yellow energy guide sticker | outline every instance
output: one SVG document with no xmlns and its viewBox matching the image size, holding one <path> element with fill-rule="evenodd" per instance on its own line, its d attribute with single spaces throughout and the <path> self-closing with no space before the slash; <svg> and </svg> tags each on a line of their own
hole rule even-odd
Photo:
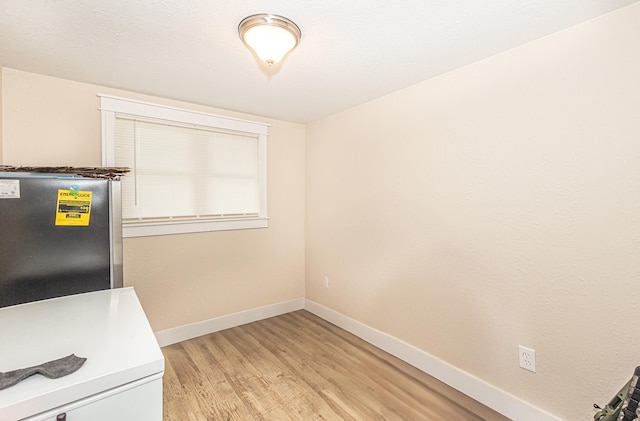
<svg viewBox="0 0 640 421">
<path fill-rule="evenodd" d="M 66 190 L 58 190 L 58 195 L 55 224 L 57 226 L 89 226 L 92 200 L 92 191 Z"/>
</svg>

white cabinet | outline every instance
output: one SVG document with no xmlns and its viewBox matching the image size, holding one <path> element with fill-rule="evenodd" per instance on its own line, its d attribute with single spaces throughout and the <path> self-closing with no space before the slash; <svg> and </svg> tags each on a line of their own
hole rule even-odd
<svg viewBox="0 0 640 421">
<path fill-rule="evenodd" d="M 59 421 L 58 415 L 65 414 L 64 421 L 127 421 L 162 420 L 162 377 L 152 376 L 153 378 L 139 381 L 71 403 L 35 416 L 24 419 L 24 421 Z"/>
<path fill-rule="evenodd" d="M 133 288 L 121 288 L 58 298 L 10 307 L 0 308 L 0 331 L 3 335 L 0 350 L 0 373 L 33 366 L 72 354 L 87 358 L 85 364 L 76 372 L 58 379 L 49 379 L 36 374 L 13 386 L 0 391 L 0 420 L 56 421 L 59 414 L 66 414 L 66 421 L 162 421 L 162 378 L 164 371 L 164 359 L 162 354 Z"/>
</svg>

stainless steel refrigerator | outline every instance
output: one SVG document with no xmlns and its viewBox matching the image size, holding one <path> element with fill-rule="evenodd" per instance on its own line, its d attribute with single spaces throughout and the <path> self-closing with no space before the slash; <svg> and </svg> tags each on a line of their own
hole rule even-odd
<svg viewBox="0 0 640 421">
<path fill-rule="evenodd" d="M 122 287 L 122 247 L 120 182 L 116 180 L 97 179 L 66 175 L 7 173 L 0 173 L 0 307 L 79 293 Z"/>
</svg>

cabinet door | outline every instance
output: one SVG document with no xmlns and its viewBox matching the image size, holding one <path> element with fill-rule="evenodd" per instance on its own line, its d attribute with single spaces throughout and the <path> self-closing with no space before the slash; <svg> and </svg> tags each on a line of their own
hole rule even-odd
<svg viewBox="0 0 640 421">
<path fill-rule="evenodd" d="M 24 421 L 57 421 L 58 414 L 66 414 L 66 421 L 162 421 L 162 375 L 140 380 L 100 394 L 92 396 L 23 420 Z"/>
</svg>

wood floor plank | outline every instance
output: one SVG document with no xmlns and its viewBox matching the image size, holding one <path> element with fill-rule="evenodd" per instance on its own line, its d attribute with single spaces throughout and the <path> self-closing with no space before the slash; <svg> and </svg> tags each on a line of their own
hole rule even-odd
<svg viewBox="0 0 640 421">
<path fill-rule="evenodd" d="M 274 333 L 269 327 L 261 326 L 260 327 L 247 325 L 244 329 L 257 331 L 259 329 L 258 335 L 263 338 L 262 345 L 271 349 L 272 353 L 278 356 L 279 363 L 292 377 L 304 382 L 304 385 L 298 382 L 299 386 L 307 389 L 311 397 L 310 402 L 318 401 L 323 404 L 323 409 L 326 411 L 328 419 L 351 419 L 349 413 L 347 406 L 335 404 L 338 400 L 337 396 L 333 399 L 327 399 L 326 392 L 331 383 L 330 377 L 326 374 L 319 373 L 313 364 L 309 364 L 309 359 L 305 352 L 301 349 L 297 349 L 280 334 Z M 295 353 L 290 351 L 295 349 Z M 275 347 L 272 345 L 279 344 Z"/>
<path fill-rule="evenodd" d="M 237 349 L 232 341 L 234 333 L 229 331 L 219 335 L 215 344 L 208 340 L 206 345 L 211 346 L 212 356 L 221 351 L 226 358 L 219 358 L 218 363 L 224 372 L 225 379 L 229 383 L 244 406 L 253 414 L 256 419 L 279 419 L 286 420 L 291 419 L 286 411 L 278 403 L 280 397 L 276 391 L 268 387 L 263 375 L 247 358 L 242 349 Z M 246 341 L 238 340 L 245 345 Z M 232 336 L 230 341 L 228 335 Z"/>
<path fill-rule="evenodd" d="M 199 337 L 195 340 L 163 348 L 166 360 L 171 366 L 176 377 L 172 377 L 165 370 L 164 392 L 177 390 L 176 382 L 181 388 L 183 393 L 165 396 L 165 420 L 181 420 L 187 417 L 197 420 L 221 419 L 239 421 L 252 419 L 253 415 L 244 406 L 238 404 L 235 393 L 229 385 L 225 382 L 225 378 L 216 374 L 225 373 L 221 370 L 215 373 L 215 359 L 206 359 L 207 355 L 199 347 Z M 180 410 L 173 411 L 171 407 L 174 403 Z"/>
<path fill-rule="evenodd" d="M 330 400 L 334 407 L 343 409 L 355 409 L 367 419 L 376 420 L 390 419 L 388 414 L 402 410 L 399 405 L 393 405 L 390 409 L 387 404 L 389 399 L 393 399 L 392 395 L 386 395 L 386 399 L 381 400 L 371 376 L 376 370 L 371 370 L 360 360 L 356 349 L 355 355 L 351 352 L 346 352 L 338 347 L 333 347 L 330 340 L 323 341 L 308 334 L 304 336 L 298 335 L 296 330 L 289 330 L 284 320 L 274 320 L 275 325 L 281 329 L 275 333 L 281 337 L 288 338 L 290 345 L 301 353 L 295 358 L 301 358 L 314 367 L 318 378 L 323 381 L 322 393 L 326 395 L 325 398 Z M 403 418 L 408 418 L 408 413 Z"/>
<path fill-rule="evenodd" d="M 323 419 L 336 416 L 327 405 L 317 399 L 315 390 L 304 380 L 304 376 L 296 375 L 295 370 L 282 356 L 284 350 L 276 346 L 270 341 L 265 341 L 263 335 L 254 336 L 251 326 L 245 326 L 240 329 L 233 329 L 222 333 L 226 335 L 236 335 L 235 340 L 242 340 L 245 358 L 259 371 L 266 386 L 278 391 L 277 403 L 286 408 L 297 420 L 304 416 L 308 419 Z"/>
<path fill-rule="evenodd" d="M 282 357 L 281 350 L 270 346 L 269 342 L 262 341 L 254 336 L 249 328 L 245 327 L 241 329 L 233 329 L 223 333 L 227 335 L 242 335 L 241 339 L 244 345 L 245 357 L 261 374 L 264 384 L 275 391 L 278 396 L 275 401 L 289 412 L 293 419 L 299 419 L 303 415 L 311 417 L 318 413 L 318 419 L 324 419 L 323 416 L 332 416 L 330 408 L 315 399 L 308 399 L 309 396 L 313 397 L 316 392 L 303 381 L 303 377 L 297 375 Z"/>
<path fill-rule="evenodd" d="M 192 420 L 197 421 L 221 420 L 240 421 L 321 421 L 325 420 L 348 421 L 427 421 L 478 420 L 503 421 L 507 419 L 420 371 L 345 331 L 303 310 L 302 310 L 204 336 L 162 348 L 166 362 L 164 381 L 164 421 Z"/>
<path fill-rule="evenodd" d="M 311 349 L 323 350 L 312 357 L 324 368 L 324 371 L 334 383 L 334 387 L 344 387 L 351 392 L 352 398 L 356 400 L 350 404 L 356 406 L 364 402 L 365 407 L 361 409 L 369 419 L 414 419 L 420 416 L 427 416 L 433 420 L 441 419 L 437 407 L 440 400 L 428 400 L 423 398 L 431 396 L 424 394 L 422 401 L 411 396 L 414 391 L 424 391 L 423 385 L 384 364 L 379 364 L 383 362 L 361 347 L 353 346 L 345 349 L 343 341 L 326 331 L 321 330 L 311 334 L 305 335 L 300 344 L 311 345 Z M 462 406 L 456 415 L 460 419 L 475 419 Z M 295 337 L 295 331 L 286 331 L 287 326 L 283 318 L 274 322 L 282 324 L 284 336 Z M 311 333 L 316 325 L 302 326 L 305 331 Z M 374 412 L 366 415 L 366 411 Z"/>
</svg>

